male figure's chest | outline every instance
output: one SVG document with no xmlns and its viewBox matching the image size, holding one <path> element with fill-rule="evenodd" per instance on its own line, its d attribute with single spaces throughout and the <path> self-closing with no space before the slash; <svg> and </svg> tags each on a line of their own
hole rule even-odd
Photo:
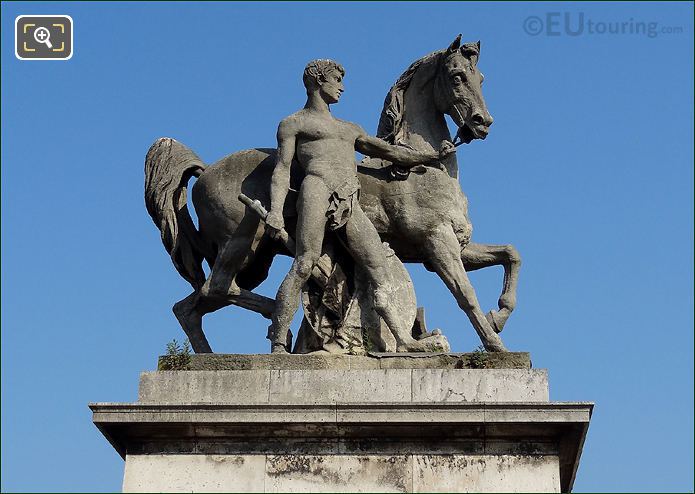
<svg viewBox="0 0 695 494">
<path fill-rule="evenodd" d="M 356 136 L 351 126 L 343 122 L 333 119 L 308 119 L 304 121 L 299 133 L 300 140 L 309 141 L 333 140 L 350 141 L 354 142 Z"/>
</svg>

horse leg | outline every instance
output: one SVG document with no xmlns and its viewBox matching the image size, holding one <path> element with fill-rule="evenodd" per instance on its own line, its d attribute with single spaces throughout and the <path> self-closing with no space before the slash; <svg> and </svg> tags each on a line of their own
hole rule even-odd
<svg viewBox="0 0 695 494">
<path fill-rule="evenodd" d="M 257 243 L 253 238 L 242 238 L 235 236 L 226 242 L 218 254 L 209 276 L 200 291 L 200 304 L 204 314 L 212 312 L 229 305 L 234 305 L 257 312 L 269 320 L 275 308 L 274 300 L 252 292 L 245 288 L 240 288 L 236 282 L 236 277 L 239 272 L 246 268 L 251 261 L 255 259 Z M 265 278 L 255 280 L 255 285 L 246 288 L 256 288 Z"/>
<path fill-rule="evenodd" d="M 202 318 L 203 314 L 197 310 L 199 295 L 199 291 L 195 290 L 194 292 L 182 300 L 173 305 L 172 310 L 178 321 L 188 338 L 195 353 L 213 353 L 202 328 Z"/>
<path fill-rule="evenodd" d="M 252 262 L 256 261 L 259 244 L 264 235 L 264 228 L 260 226 L 260 219 L 252 214 L 247 214 L 242 220 L 233 235 L 224 242 L 218 252 L 209 276 L 199 292 L 203 296 L 210 307 L 205 313 L 212 312 L 227 305 L 233 304 L 259 313 L 269 319 L 275 308 L 273 299 L 256 294 L 249 290 L 261 283 L 266 277 L 260 277 L 252 282 L 252 286 L 247 286 L 243 283 L 244 289 L 238 286 L 236 280 L 237 275 L 241 272 Z M 266 273 L 269 265 L 263 267 Z"/>
<path fill-rule="evenodd" d="M 503 329 L 506 322 L 516 305 L 516 292 L 519 272 L 521 264 L 521 258 L 517 250 L 511 245 L 497 245 L 470 243 L 462 250 L 461 256 L 466 272 L 501 264 L 504 268 L 504 278 L 502 291 L 498 301 L 498 311 L 492 310 L 485 316 L 496 333 L 500 333 Z"/>
<path fill-rule="evenodd" d="M 204 315 L 215 311 L 230 305 L 236 305 L 257 312 L 269 320 L 275 306 L 274 300 L 243 289 L 239 289 L 239 294 L 222 296 L 212 295 L 202 295 L 198 290 L 193 293 L 173 306 L 173 311 L 189 340 L 193 349 L 197 353 L 212 353 L 212 350 L 205 336 L 202 326 L 202 319 Z"/>
<path fill-rule="evenodd" d="M 469 280 L 461 258 L 461 249 L 453 229 L 441 224 L 434 233 L 427 240 L 426 245 L 430 255 L 428 262 L 453 294 L 459 306 L 467 315 L 487 351 L 496 352 L 507 351 L 499 336 L 493 329 L 480 308 L 474 289 Z"/>
<path fill-rule="evenodd" d="M 234 235 L 219 250 L 210 274 L 201 289 L 196 291 L 183 300 L 174 305 L 173 311 L 189 339 L 193 348 L 196 353 L 212 353 L 211 348 L 204 334 L 202 326 L 202 319 L 205 314 L 210 313 L 232 304 L 255 311 L 269 319 L 275 307 L 274 300 L 238 287 L 234 279 L 237 273 L 247 264 L 254 254 L 252 250 L 258 244 L 254 236 Z"/>
</svg>

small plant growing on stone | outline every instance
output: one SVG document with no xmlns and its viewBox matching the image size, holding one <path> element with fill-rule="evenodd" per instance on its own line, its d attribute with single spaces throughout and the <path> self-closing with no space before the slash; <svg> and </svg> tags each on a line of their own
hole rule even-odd
<svg viewBox="0 0 695 494">
<path fill-rule="evenodd" d="M 488 356 L 487 351 L 482 344 L 475 349 L 470 358 L 470 364 L 472 368 L 486 368 L 487 364 Z"/>
<path fill-rule="evenodd" d="M 185 340 L 181 346 L 176 339 L 174 339 L 166 345 L 166 354 L 160 359 L 159 370 L 186 370 L 190 367 L 191 355 L 191 348 L 188 339 Z"/>
</svg>

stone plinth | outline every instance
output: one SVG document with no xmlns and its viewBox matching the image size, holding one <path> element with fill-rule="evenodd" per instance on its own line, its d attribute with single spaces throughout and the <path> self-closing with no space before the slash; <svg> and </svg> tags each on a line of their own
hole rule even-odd
<svg viewBox="0 0 695 494">
<path fill-rule="evenodd" d="M 461 368 L 462 356 L 420 356 L 330 357 L 331 368 L 321 368 L 326 362 L 313 356 L 214 356 L 194 357 L 193 368 L 214 365 L 216 370 L 197 370 L 144 372 L 141 377 L 138 403 L 91 403 L 95 423 L 126 462 L 123 488 L 125 492 L 162 491 L 225 491 L 292 492 L 298 491 L 399 492 L 469 491 L 566 492 L 571 490 L 592 409 L 591 403 L 549 403 L 546 371 L 528 368 L 511 358 L 506 365 L 523 368 Z"/>
<path fill-rule="evenodd" d="M 200 354 L 192 355 L 189 370 L 256 370 L 260 369 L 287 370 L 349 369 L 356 370 L 385 369 L 412 369 L 416 368 L 439 369 L 479 369 L 483 368 L 498 369 L 531 369 L 530 355 L 526 352 L 489 353 L 485 352 L 457 353 L 375 353 L 364 356 L 354 356 L 310 354 L 299 355 L 285 354 Z M 158 368 L 162 371 L 164 357 L 160 357 Z"/>
</svg>

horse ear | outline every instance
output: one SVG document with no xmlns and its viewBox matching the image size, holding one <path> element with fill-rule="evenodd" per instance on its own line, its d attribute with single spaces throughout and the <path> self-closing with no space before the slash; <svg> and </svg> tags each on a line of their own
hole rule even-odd
<svg viewBox="0 0 695 494">
<path fill-rule="evenodd" d="M 459 49 L 462 36 L 460 33 L 447 49 L 447 55 L 448 55 L 455 52 L 455 51 Z"/>
<path fill-rule="evenodd" d="M 480 50 L 480 41 L 474 43 L 467 43 L 461 46 L 460 50 L 463 56 L 469 59 L 473 65 L 476 65 L 479 58 Z"/>
</svg>

